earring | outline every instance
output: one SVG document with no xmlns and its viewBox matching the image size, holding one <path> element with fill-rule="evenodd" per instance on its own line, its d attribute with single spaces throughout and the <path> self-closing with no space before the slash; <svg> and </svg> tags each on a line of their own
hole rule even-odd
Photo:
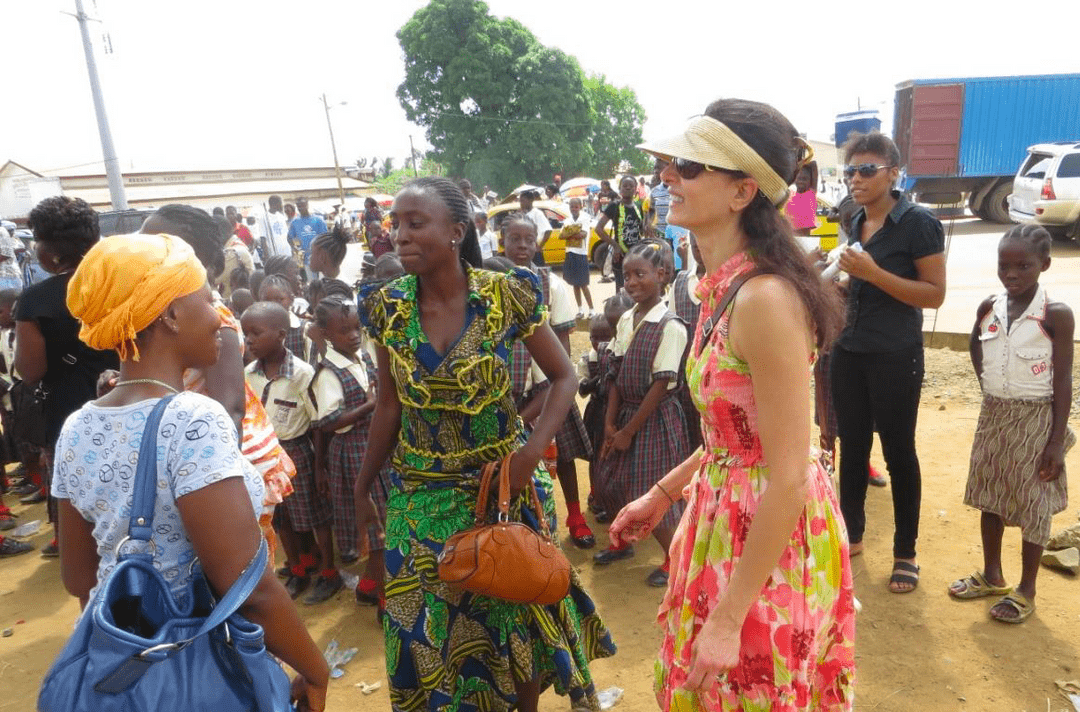
<svg viewBox="0 0 1080 712">
<path fill-rule="evenodd" d="M 456 248 L 457 244 L 457 241 L 452 239 L 450 242 L 451 249 L 452 248 Z"/>
</svg>

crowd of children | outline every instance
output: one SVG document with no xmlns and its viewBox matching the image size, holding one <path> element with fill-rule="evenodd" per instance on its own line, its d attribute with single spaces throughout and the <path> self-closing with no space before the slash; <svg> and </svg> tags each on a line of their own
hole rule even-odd
<svg viewBox="0 0 1080 712">
<path fill-rule="evenodd" d="M 336 278 L 344 255 L 342 236 L 328 233 L 315 239 L 313 262 L 326 276 L 304 285 L 297 260 L 271 256 L 259 270 L 233 272 L 227 303 L 243 329 L 245 380 L 262 403 L 279 442 L 297 469 L 290 494 L 276 510 L 272 521 L 287 560 L 280 570 L 290 594 L 311 605 L 328 600 L 346 585 L 338 567 L 367 558 L 354 592 L 358 601 L 377 605 L 382 595 L 382 527 L 358 531 L 353 490 L 365 451 L 375 396 L 376 377 L 371 345 L 358 320 L 355 288 Z M 990 615 L 1003 622 L 1020 623 L 1033 613 L 1039 557 L 1050 535 L 1050 517 L 1066 507 L 1064 455 L 1076 440 L 1068 427 L 1073 326 L 1070 308 L 1049 298 L 1037 279 L 1050 265 L 1050 235 L 1035 226 L 1017 226 L 1001 238 L 998 273 L 1006 291 L 980 304 L 971 339 L 972 362 L 982 384 L 984 401 L 972 451 L 965 503 L 982 511 L 983 567 L 948 588 L 954 599 L 1002 596 Z M 629 248 L 620 267 L 625 285 L 589 321 L 590 350 L 580 358 L 580 395 L 587 399 L 583 413 L 574 405 L 556 436 L 551 462 L 564 494 L 570 538 L 577 547 L 592 548 L 597 540 L 581 509 L 583 500 L 601 524 L 651 487 L 703 442 L 699 420 L 683 375 L 688 337 L 701 312 L 695 289 L 705 270 L 692 235 L 680 260 L 687 268 L 676 272 L 669 244 L 646 238 Z M 4 492 L 31 504 L 42 497 L 47 480 L 32 430 L 38 419 L 32 392 L 14 370 L 16 290 L 0 290 L 0 414 L 3 430 L 0 451 L 5 464 L 19 463 L 18 471 L 3 478 Z M 502 272 L 517 266 L 537 273 L 553 329 L 568 352 L 579 312 L 571 287 L 551 269 L 533 265 L 538 241 L 534 223 L 513 216 L 502 225 L 502 256 L 494 238 L 484 267 Z M 514 349 L 511 365 L 514 397 L 526 427 L 539 412 L 547 383 L 523 347 Z M 1022 576 L 1016 589 L 1006 585 L 999 551 L 1006 525 L 1021 526 L 1023 539 Z M 365 262 L 361 280 L 387 281 L 403 273 L 393 250 Z M 831 450 L 835 432 L 825 378 L 818 407 L 823 449 Z M 652 534 L 666 552 L 682 509 L 675 505 Z M 594 565 L 603 566 L 635 555 L 630 545 L 611 546 L 594 554 Z M 588 462 L 590 492 L 583 499 L 577 491 L 576 460 Z M 0 537 L 0 554 L 7 556 L 32 550 L 27 542 Z M 376 482 L 371 491 L 377 511 L 386 512 L 386 482 Z M 666 586 L 669 562 L 648 574 L 648 585 Z M 11 511 L 0 501 L 0 532 L 17 526 Z"/>
</svg>

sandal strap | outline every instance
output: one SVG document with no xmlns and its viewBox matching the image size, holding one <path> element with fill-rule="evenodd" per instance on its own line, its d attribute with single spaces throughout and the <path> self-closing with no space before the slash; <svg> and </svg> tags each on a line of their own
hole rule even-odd
<svg viewBox="0 0 1080 712">
<path fill-rule="evenodd" d="M 893 567 L 893 575 L 897 575 L 898 571 L 914 574 L 916 579 L 920 571 L 920 567 L 918 565 L 903 561 L 895 561 Z"/>
</svg>

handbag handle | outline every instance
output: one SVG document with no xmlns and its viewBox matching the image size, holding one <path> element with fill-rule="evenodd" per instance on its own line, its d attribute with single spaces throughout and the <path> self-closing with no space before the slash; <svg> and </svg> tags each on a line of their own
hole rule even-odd
<svg viewBox="0 0 1080 712">
<path fill-rule="evenodd" d="M 136 469 L 133 498 L 127 536 L 126 538 L 148 542 L 152 541 L 152 526 L 154 509 L 156 500 L 157 480 L 156 472 L 157 460 L 158 431 L 164 411 L 175 395 L 170 395 L 160 399 L 155 405 L 146 419 L 140 445 Z M 123 542 L 117 548 L 118 553 Z"/>
<path fill-rule="evenodd" d="M 481 526 L 485 523 L 488 498 L 492 480 L 498 469 L 499 485 L 499 520 L 503 522 L 509 521 L 510 489 L 510 465 L 514 453 L 510 453 L 500 462 L 490 462 L 485 464 L 481 471 L 480 491 L 478 496 L 475 514 L 475 522 L 477 526 Z M 530 477 L 529 488 L 530 498 L 542 533 L 547 539 L 551 540 L 551 533 L 534 483 Z"/>
</svg>

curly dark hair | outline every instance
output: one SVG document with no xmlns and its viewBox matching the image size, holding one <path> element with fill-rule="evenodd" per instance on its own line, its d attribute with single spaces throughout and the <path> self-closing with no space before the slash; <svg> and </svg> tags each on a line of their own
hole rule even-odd
<svg viewBox="0 0 1080 712">
<path fill-rule="evenodd" d="M 761 270 L 778 275 L 792 284 L 812 320 L 817 348 L 829 347 L 843 325 L 843 316 L 836 290 L 825 289 L 820 277 L 794 238 L 790 221 L 761 190 L 740 215 L 740 228 L 747 238 L 749 250 L 754 262 Z M 737 99 L 720 99 L 710 104 L 703 113 L 723 123 L 759 154 L 788 185 L 794 182 L 805 153 L 796 130 L 789 120 L 773 107 L 759 102 Z M 744 172 L 726 171 L 740 178 L 749 177 Z"/>
<path fill-rule="evenodd" d="M 57 258 L 59 267 L 76 267 L 85 254 L 100 240 L 98 213 L 82 199 L 65 196 L 55 196 L 44 199 L 31 210 L 28 223 L 34 234 L 34 239 L 45 244 Z"/>
</svg>

